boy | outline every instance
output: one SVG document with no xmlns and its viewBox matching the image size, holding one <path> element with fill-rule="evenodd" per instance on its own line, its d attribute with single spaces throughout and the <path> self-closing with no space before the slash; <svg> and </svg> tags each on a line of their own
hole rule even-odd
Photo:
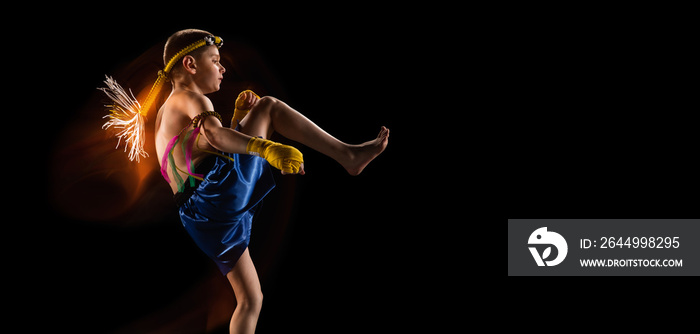
<svg viewBox="0 0 700 334">
<path fill-rule="evenodd" d="M 224 41 L 203 30 L 188 29 L 173 34 L 166 43 L 164 53 L 165 70 L 161 71 L 152 91 L 157 95 L 162 80 L 170 79 L 173 91 L 157 113 L 155 138 L 157 155 L 163 175 L 174 193 L 183 225 L 200 248 L 213 259 L 221 271 L 228 279 L 235 293 L 237 305 L 230 322 L 230 333 L 254 333 L 262 302 L 262 294 L 258 277 L 247 248 L 249 242 L 252 218 L 259 202 L 275 186 L 268 164 L 281 170 L 283 174 L 304 174 L 303 156 L 296 148 L 266 140 L 275 132 L 333 158 L 352 175 L 358 175 L 388 144 L 389 130 L 383 126 L 376 139 L 357 145 L 349 145 L 335 138 L 283 102 L 273 97 L 259 97 L 251 91 L 242 92 L 236 101 L 231 128 L 224 127 L 211 102 L 205 95 L 219 90 L 226 69 L 221 64 L 218 48 Z M 150 93 L 143 106 L 147 113 L 151 98 Z M 117 103 L 113 92 L 106 88 L 105 92 Z M 128 138 L 123 130 L 119 135 Z M 115 127 L 128 129 L 128 125 Z"/>
</svg>

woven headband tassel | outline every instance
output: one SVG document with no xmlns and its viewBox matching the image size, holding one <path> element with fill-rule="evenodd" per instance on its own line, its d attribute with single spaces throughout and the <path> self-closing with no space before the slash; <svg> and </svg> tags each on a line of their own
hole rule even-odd
<svg viewBox="0 0 700 334">
<path fill-rule="evenodd" d="M 129 89 L 128 93 L 111 77 L 107 76 L 105 81 L 106 87 L 97 88 L 106 94 L 113 103 L 106 106 L 110 113 L 102 118 L 110 118 L 101 128 L 106 129 L 112 127 L 119 130 L 116 134 L 118 139 L 117 148 L 124 139 L 125 145 L 125 151 L 131 161 L 135 160 L 140 163 L 140 157 L 148 157 L 148 153 L 144 150 L 146 117 L 149 110 L 153 105 L 164 84 L 168 79 L 168 74 L 175 64 L 183 57 L 198 48 L 207 45 L 215 45 L 220 48 L 223 44 L 223 40 L 219 37 L 210 35 L 184 48 L 172 57 L 163 70 L 158 72 L 158 76 L 142 106 Z"/>
<path fill-rule="evenodd" d="M 140 157 L 146 157 L 149 155 L 144 151 L 145 133 L 145 115 L 142 113 L 143 109 L 130 90 L 128 94 L 113 78 L 106 76 L 104 83 L 108 86 L 104 88 L 99 88 L 111 99 L 113 103 L 104 107 L 109 108 L 110 113 L 102 118 L 110 118 L 101 128 L 106 129 L 112 127 L 119 130 L 116 135 L 119 139 L 117 146 L 118 148 L 123 139 L 125 142 L 125 152 L 129 149 L 128 156 L 131 161 L 135 160 L 140 163 Z"/>
</svg>

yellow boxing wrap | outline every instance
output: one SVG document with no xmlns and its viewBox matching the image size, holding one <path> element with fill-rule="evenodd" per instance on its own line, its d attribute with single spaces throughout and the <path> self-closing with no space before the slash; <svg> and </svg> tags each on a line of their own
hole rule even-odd
<svg viewBox="0 0 700 334">
<path fill-rule="evenodd" d="M 302 153 L 294 147 L 274 142 L 269 140 L 253 137 L 249 142 L 246 149 L 250 155 L 255 155 L 263 158 L 269 162 L 274 167 L 281 170 L 286 173 L 293 174 L 299 173 L 303 159 Z"/>
<path fill-rule="evenodd" d="M 249 111 L 249 109 L 246 110 L 242 109 L 244 101 L 242 97 L 245 92 L 249 92 L 253 94 L 259 99 L 261 98 L 257 95 L 257 94 L 250 90 L 245 90 L 239 94 L 236 100 L 235 105 L 234 113 L 232 118 L 231 123 L 234 124 L 234 122 L 239 123 L 246 116 Z"/>
</svg>

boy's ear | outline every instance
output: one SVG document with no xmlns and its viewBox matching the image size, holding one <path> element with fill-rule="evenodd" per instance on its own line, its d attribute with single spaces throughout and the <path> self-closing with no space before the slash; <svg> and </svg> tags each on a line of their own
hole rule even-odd
<svg viewBox="0 0 700 334">
<path fill-rule="evenodd" d="M 189 55 L 187 55 L 183 57 L 182 64 L 184 69 L 191 74 L 195 74 L 196 70 L 196 62 L 193 56 Z"/>
</svg>

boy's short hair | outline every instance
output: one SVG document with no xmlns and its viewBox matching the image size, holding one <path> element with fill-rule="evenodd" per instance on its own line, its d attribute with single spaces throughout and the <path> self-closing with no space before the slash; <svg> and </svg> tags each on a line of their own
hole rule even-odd
<svg viewBox="0 0 700 334">
<path fill-rule="evenodd" d="M 197 29 L 185 29 L 177 32 L 170 36 L 165 44 L 163 56 L 164 66 L 168 63 L 173 56 L 191 44 L 196 42 L 212 34 L 206 31 Z M 189 54 L 191 55 L 201 51 L 205 48 L 199 48 Z M 176 64 L 173 68 L 177 68 L 179 64 Z"/>
</svg>

